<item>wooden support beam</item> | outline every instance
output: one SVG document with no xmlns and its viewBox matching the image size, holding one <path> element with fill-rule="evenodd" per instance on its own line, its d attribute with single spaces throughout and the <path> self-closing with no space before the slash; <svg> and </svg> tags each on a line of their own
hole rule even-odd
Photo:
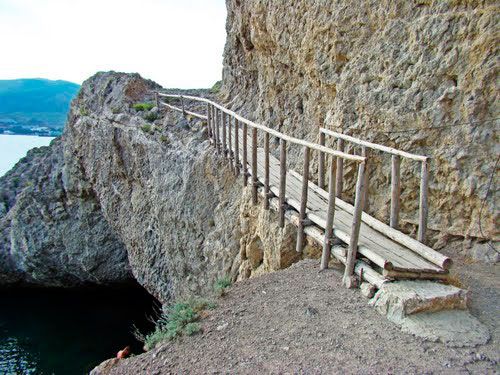
<svg viewBox="0 0 500 375">
<path fill-rule="evenodd" d="M 343 187 L 343 172 L 344 162 L 343 158 L 339 157 L 337 157 L 337 165 L 336 186 L 336 191 L 337 197 L 341 199 L 342 195 Z M 338 145 L 337 150 L 341 152 L 344 152 L 345 148 L 343 139 L 338 139 Z"/>
<path fill-rule="evenodd" d="M 228 156 L 230 163 L 230 167 L 234 172 L 234 158 L 232 142 L 232 128 L 231 126 L 232 120 L 231 116 L 227 116 L 228 137 Z"/>
<path fill-rule="evenodd" d="M 399 225 L 400 199 L 400 165 L 401 159 L 399 155 L 392 155 L 391 162 L 391 197 L 390 220 L 390 226 L 395 229 L 398 229 Z"/>
<path fill-rule="evenodd" d="M 301 201 L 299 215 L 299 225 L 297 234 L 296 251 L 300 253 L 302 252 L 304 239 L 304 228 L 305 224 L 308 193 L 309 180 L 308 178 L 309 172 L 310 150 L 308 147 L 304 147 L 304 156 L 303 173 L 302 184 Z"/>
<path fill-rule="evenodd" d="M 368 210 L 368 201 L 369 179 L 369 165 L 368 161 L 369 151 L 366 146 L 362 146 L 361 156 L 367 158 L 365 162 L 365 166 L 364 175 L 365 180 L 364 184 L 365 190 L 364 190 L 362 207 L 363 211 L 367 212 Z"/>
<path fill-rule="evenodd" d="M 330 258 L 331 249 L 332 245 L 333 233 L 333 228 L 335 208 L 336 192 L 335 193 L 336 183 L 335 179 L 336 177 L 336 167 L 337 161 L 335 157 L 332 156 L 329 171 L 329 180 L 328 184 L 329 189 L 328 196 L 327 220 L 326 223 L 325 234 L 323 244 L 323 249 L 321 261 L 321 269 L 327 269 Z"/>
<path fill-rule="evenodd" d="M 211 143 L 213 143 L 212 131 L 211 122 L 211 110 L 210 105 L 208 102 L 206 107 L 207 109 L 207 130 L 209 138 Z"/>
<path fill-rule="evenodd" d="M 243 175 L 242 173 L 243 179 L 243 184 L 246 188 L 248 180 L 248 171 L 247 150 L 247 141 L 248 137 L 247 124 L 243 122 L 243 127 L 242 148 L 243 157 L 242 155 L 242 161 Z"/>
<path fill-rule="evenodd" d="M 155 92 L 155 100 L 156 106 L 159 112 L 161 111 L 160 103 L 159 99 L 158 92 Z"/>
<path fill-rule="evenodd" d="M 324 169 L 325 159 L 325 155 L 324 153 L 320 151 L 319 153 L 318 178 L 318 185 L 322 190 L 325 186 L 324 181 L 325 173 Z M 325 146 L 325 134 L 321 132 L 320 131 L 319 141 L 320 145 Z"/>
<path fill-rule="evenodd" d="M 428 208 L 428 165 L 427 160 L 421 162 L 421 174 L 420 191 L 419 214 L 418 241 L 425 243 L 425 239 L 427 226 Z"/>
<path fill-rule="evenodd" d="M 215 107 L 213 108 L 214 112 L 214 120 L 215 118 L 214 125 L 216 129 L 215 135 L 216 133 L 216 149 L 218 154 L 222 153 L 221 152 L 221 146 L 220 127 L 220 111 L 216 108 Z"/>
<path fill-rule="evenodd" d="M 226 126 L 226 122 L 227 114 L 224 112 L 222 112 L 222 136 L 223 151 L 223 155 L 227 157 L 228 156 L 227 141 Z"/>
<path fill-rule="evenodd" d="M 183 96 L 180 96 L 181 105 L 182 111 L 183 116 L 186 116 L 186 112 L 184 104 Z"/>
<path fill-rule="evenodd" d="M 253 204 L 257 204 L 258 200 L 257 193 L 258 184 L 257 169 L 257 130 L 256 128 L 252 128 L 252 200 Z"/>
<path fill-rule="evenodd" d="M 285 207 L 286 181 L 286 142 L 284 139 L 280 139 L 280 174 L 279 197 L 279 226 L 283 229 L 285 222 Z"/>
<path fill-rule="evenodd" d="M 239 126 L 240 126 L 239 122 L 236 118 L 235 121 L 235 172 L 236 176 L 238 176 L 240 172 L 240 165 L 239 146 Z"/>
<path fill-rule="evenodd" d="M 269 159 L 270 155 L 269 144 L 269 133 L 265 132 L 264 135 L 264 192 L 265 196 L 264 201 L 264 207 L 265 209 L 269 209 L 270 187 L 270 174 Z"/>
<path fill-rule="evenodd" d="M 358 244 L 361 221 L 363 197 L 365 193 L 365 185 L 364 187 L 365 179 L 364 175 L 365 173 L 365 162 L 359 164 L 358 169 L 358 173 L 356 187 L 355 203 L 354 207 L 353 220 L 351 228 L 351 233 L 347 256 L 346 265 L 343 279 L 343 283 L 349 288 L 355 287 L 355 283 L 353 279 L 354 266 L 356 262 L 356 257 L 358 248 Z"/>
</svg>

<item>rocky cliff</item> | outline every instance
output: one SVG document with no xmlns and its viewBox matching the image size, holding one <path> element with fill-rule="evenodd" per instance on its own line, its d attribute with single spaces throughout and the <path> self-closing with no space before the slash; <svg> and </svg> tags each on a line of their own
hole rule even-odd
<svg viewBox="0 0 500 375">
<path fill-rule="evenodd" d="M 322 126 L 368 140 L 431 157 L 430 204 L 429 226 L 431 243 L 439 246 L 455 236 L 485 240 L 497 238 L 498 212 L 495 208 L 495 186 L 488 191 L 489 181 L 494 175 L 499 152 L 497 132 L 500 115 L 498 81 L 498 43 L 500 16 L 498 1 L 362 1 L 354 3 L 337 1 L 297 0 L 292 2 L 280 0 L 228 0 L 227 39 L 224 62 L 223 87 L 226 97 L 232 99 L 234 108 L 248 111 L 259 121 L 284 132 L 311 140 L 318 140 L 318 128 Z M 381 157 L 370 165 L 369 211 L 380 219 L 388 221 L 390 158 Z M 413 163 L 402 162 L 402 226 L 409 232 L 414 231 L 417 220 L 419 166 Z M 352 171 L 348 170 L 346 192 L 353 190 Z M 300 155 L 296 152 L 291 158 L 296 164 Z"/>
<path fill-rule="evenodd" d="M 278 230 L 274 214 L 248 204 L 250 196 L 241 192 L 242 185 L 223 159 L 217 157 L 209 143 L 205 128 L 202 123 L 183 118 L 180 114 L 153 109 L 145 111 L 134 110 L 133 104 L 153 101 L 153 90 L 160 86 L 139 76 L 111 72 L 97 74 L 85 82 L 72 104 L 64 134 L 47 148 L 34 150 L 0 181 L 2 199 L 0 257 L 0 284 L 26 283 L 49 286 L 71 286 L 92 283 L 110 284 L 135 279 L 161 301 L 166 302 L 174 295 L 209 292 L 217 278 L 229 274 L 233 278 L 241 278 L 288 266 L 298 258 L 291 244 L 296 234 L 293 225 L 287 225 L 285 232 Z M 203 112 L 205 107 L 193 107 L 196 111 Z"/>
</svg>

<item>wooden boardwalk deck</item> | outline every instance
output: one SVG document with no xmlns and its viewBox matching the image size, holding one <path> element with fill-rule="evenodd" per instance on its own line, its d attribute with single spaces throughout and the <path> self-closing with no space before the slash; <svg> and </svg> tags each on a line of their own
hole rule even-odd
<svg viewBox="0 0 500 375">
<path fill-rule="evenodd" d="M 281 227 L 285 217 L 298 227 L 297 251 L 302 251 L 303 236 L 307 234 L 323 246 L 322 268 L 326 268 L 331 254 L 345 264 L 344 283 L 350 287 L 353 281 L 354 274 L 378 287 L 388 279 L 408 278 L 445 279 L 452 264 L 450 259 L 423 244 L 427 220 L 427 157 L 413 154 L 357 139 L 321 128 L 319 144 L 309 142 L 288 136 L 275 130 L 253 122 L 205 98 L 157 93 L 157 104 L 207 121 L 209 137 L 217 152 L 226 157 L 236 172 L 244 176 L 245 185 L 250 181 L 253 202 L 257 203 L 258 184 L 264 187 L 264 207 L 275 207 L 279 212 Z M 310 151 L 320 152 L 320 169 L 318 183 L 325 185 L 323 177 L 326 155 L 332 160 L 330 180 L 333 186 L 343 182 L 342 167 L 344 159 L 358 163 L 355 202 L 354 206 L 340 199 L 333 188 L 327 191 L 311 181 L 306 182 L 301 174 L 287 167 L 286 162 L 287 142 L 304 147 L 304 170 L 308 176 Z M 392 154 L 391 209 L 391 225 L 387 225 L 363 212 L 367 179 L 364 169 L 369 158 L 368 148 Z M 421 174 L 418 241 L 398 230 L 399 204 L 399 172 L 400 156 L 422 163 Z M 207 116 L 186 109 L 184 103 L 186 99 L 207 104 Z M 363 146 L 363 156 L 343 153 L 343 140 Z M 269 136 L 276 136 L 280 140 L 280 160 L 269 152 Z M 325 146 L 325 134 L 339 139 L 337 151 Z M 159 96 L 180 99 L 182 108 L 159 101 Z M 264 133 L 264 147 L 258 146 L 257 131 Z M 334 171 L 340 165 L 336 178 Z"/>
<path fill-rule="evenodd" d="M 446 271 L 421 257 L 416 253 L 362 222 L 358 247 L 359 253 L 384 270 L 385 275 L 396 275 L 395 271 L 401 271 L 411 273 L 429 273 L 444 274 Z M 323 230 L 325 230 L 327 214 L 327 192 L 309 180 L 306 217 Z M 342 207 L 336 204 L 334 223 L 334 235 L 348 245 L 350 238 L 351 224 L 353 220 L 353 214 L 342 208 L 350 204 L 345 201 Z M 292 207 L 298 211 L 300 206 L 302 183 L 302 176 L 293 170 L 287 169 L 285 201 Z M 270 154 L 270 190 L 274 195 L 279 196 L 280 161 Z M 258 147 L 257 156 L 257 175 L 260 182 L 264 183 L 264 160 L 265 156 L 263 148 Z M 243 137 L 239 131 L 239 141 L 240 159 L 242 161 Z M 251 139 L 248 135 L 247 145 L 249 154 L 253 153 Z M 251 175 L 251 169 L 249 165 L 247 169 Z M 232 146 L 233 153 L 236 147 Z M 234 130 L 232 138 L 235 139 Z"/>
</svg>

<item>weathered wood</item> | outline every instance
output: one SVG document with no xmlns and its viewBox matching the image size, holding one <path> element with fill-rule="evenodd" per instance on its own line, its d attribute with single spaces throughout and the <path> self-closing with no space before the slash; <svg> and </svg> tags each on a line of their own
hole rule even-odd
<svg viewBox="0 0 500 375">
<path fill-rule="evenodd" d="M 269 135 L 266 131 L 266 133 L 264 133 L 264 192 L 265 190 L 264 207 L 265 209 L 269 209 L 270 181 L 269 154 L 270 154 L 269 145 Z"/>
<path fill-rule="evenodd" d="M 336 181 L 335 182 L 336 174 L 336 158 L 332 158 L 329 170 L 329 179 L 328 183 L 329 185 L 328 199 L 327 218 L 325 230 L 325 234 L 323 244 L 323 249 L 321 261 L 321 269 L 327 269 L 330 258 L 331 249 L 333 237 L 333 228 L 335 208 L 336 192 L 335 193 Z"/>
<path fill-rule="evenodd" d="M 243 127 L 242 148 L 242 155 L 243 153 L 242 159 L 243 175 L 242 173 L 243 179 L 243 184 L 246 188 L 247 184 L 248 178 L 248 171 L 247 150 L 247 141 L 248 137 L 247 132 L 247 124 L 243 122 Z"/>
<path fill-rule="evenodd" d="M 362 207 L 363 211 L 368 211 L 368 202 L 369 180 L 369 165 L 368 158 L 369 152 L 366 146 L 362 146 L 362 148 L 361 155 L 366 158 L 365 164 L 364 175 L 365 180 L 364 183 L 364 193 L 362 199 L 363 199 L 362 203 Z"/>
<path fill-rule="evenodd" d="M 159 112 L 160 111 L 161 111 L 160 103 L 159 99 L 158 92 L 155 92 L 155 100 L 156 106 Z"/>
<path fill-rule="evenodd" d="M 219 117 L 220 112 L 217 108 L 213 107 L 215 120 L 214 124 L 216 128 L 216 145 L 217 153 L 220 154 L 221 152 L 221 147 L 220 128 L 220 115 Z"/>
<path fill-rule="evenodd" d="M 223 152 L 224 156 L 228 156 L 227 142 L 226 125 L 226 121 L 227 115 L 223 110 L 222 115 L 222 136 Z"/>
<path fill-rule="evenodd" d="M 416 279 L 439 280 L 445 280 L 449 279 L 449 273 L 439 273 L 417 272 L 402 271 L 394 270 L 383 270 L 383 276 L 387 278 L 398 279 Z"/>
<path fill-rule="evenodd" d="M 325 155 L 324 153 L 320 151 L 319 153 L 318 170 L 318 186 L 323 189 L 324 189 L 325 186 L 324 181 L 325 174 L 324 169 L 325 159 Z M 319 141 L 320 145 L 325 146 L 325 134 L 321 132 L 320 131 Z"/>
<path fill-rule="evenodd" d="M 287 135 L 275 130 L 249 120 L 226 108 L 206 98 L 184 95 L 183 98 L 200 102 L 209 102 L 219 109 L 223 112 L 239 120 L 240 122 L 245 123 L 251 127 L 268 132 L 272 136 L 279 138 L 291 143 L 307 147 L 314 150 L 321 151 L 327 154 L 341 157 L 347 160 L 351 160 L 359 163 L 365 161 L 361 156 L 348 154 L 337 151 L 324 146 Z M 179 95 L 159 93 L 159 95 L 165 97 L 178 98 L 181 96 Z"/>
<path fill-rule="evenodd" d="M 183 96 L 180 96 L 181 105 L 183 116 L 186 116 L 186 112 L 184 103 Z"/>
<path fill-rule="evenodd" d="M 240 166 L 239 147 L 239 122 L 236 118 L 235 121 L 235 172 L 236 176 L 238 176 L 240 172 Z"/>
<path fill-rule="evenodd" d="M 343 175 L 344 159 L 340 157 L 337 157 L 337 165 L 336 186 L 336 194 L 338 198 L 342 198 L 343 186 Z M 345 147 L 344 144 L 344 140 L 342 139 L 338 139 L 338 146 L 337 150 L 340 152 L 344 152 Z"/>
<path fill-rule="evenodd" d="M 278 195 L 279 199 L 279 225 L 282 229 L 284 227 L 285 213 L 285 204 L 286 200 L 285 196 L 286 192 L 286 140 L 280 138 L 280 170 L 279 193 Z"/>
<path fill-rule="evenodd" d="M 207 119 L 207 116 L 190 111 L 186 110 L 183 111 L 183 109 L 169 104 L 164 102 L 161 102 L 160 100 L 160 105 L 166 106 L 166 107 L 171 109 L 182 113 L 185 115 L 187 114 L 200 119 L 205 120 Z"/>
<path fill-rule="evenodd" d="M 234 158 L 232 142 L 232 134 L 233 134 L 231 126 L 232 120 L 231 116 L 228 116 L 227 118 L 228 134 L 228 156 L 230 163 L 231 170 L 234 170 Z"/>
<path fill-rule="evenodd" d="M 426 161 L 428 157 L 414 154 L 399 150 L 389 147 L 373 143 L 366 141 L 350 136 L 323 128 L 320 128 L 320 132 L 321 132 L 334 137 L 340 139 L 359 145 L 389 153 L 395 155 L 402 156 L 413 160 L 420 161 Z"/>
<path fill-rule="evenodd" d="M 425 244 L 425 239 L 427 226 L 428 206 L 428 201 L 427 197 L 428 193 L 428 169 L 427 160 L 423 160 L 421 164 L 421 173 L 420 192 L 419 215 L 419 220 L 418 235 L 417 240 Z"/>
<path fill-rule="evenodd" d="M 391 162 L 391 197 L 390 220 L 390 226 L 395 229 L 398 229 L 399 225 L 400 199 L 400 155 L 392 155 Z"/>
<path fill-rule="evenodd" d="M 343 281 L 346 286 L 351 287 L 353 286 L 352 278 L 358 247 L 358 241 L 361 222 L 362 206 L 365 187 L 364 188 L 365 179 L 364 175 L 365 167 L 365 162 L 359 164 L 358 169 L 358 173 L 356 187 L 354 211 L 349 244 L 346 264 Z"/>
<path fill-rule="evenodd" d="M 206 109 L 207 107 L 207 130 L 209 138 L 211 143 L 213 143 L 211 119 L 211 115 L 210 104 L 207 104 Z"/>
<path fill-rule="evenodd" d="M 299 225 L 297 233 L 296 251 L 301 253 L 303 248 L 304 232 L 308 194 L 309 188 L 308 189 L 309 180 L 308 178 L 309 172 L 310 150 L 307 146 L 304 150 L 303 179 L 301 197 L 301 201 L 299 215 Z"/>
<path fill-rule="evenodd" d="M 256 128 L 252 128 L 252 200 L 253 204 L 257 204 L 258 201 L 257 196 L 258 179 L 257 174 L 257 130 Z"/>
</svg>

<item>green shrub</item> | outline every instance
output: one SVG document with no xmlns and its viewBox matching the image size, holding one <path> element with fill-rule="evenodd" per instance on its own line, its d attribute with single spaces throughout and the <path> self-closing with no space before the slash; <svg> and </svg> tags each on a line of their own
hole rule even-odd
<svg viewBox="0 0 500 375">
<path fill-rule="evenodd" d="M 153 112 L 150 112 L 144 115 L 144 119 L 148 121 L 153 122 L 158 119 L 158 114 Z"/>
<path fill-rule="evenodd" d="M 136 103 L 132 106 L 134 110 L 141 111 L 147 111 L 151 110 L 154 106 L 154 104 L 150 103 Z"/>
<path fill-rule="evenodd" d="M 161 135 L 160 137 L 160 141 L 164 143 L 169 143 L 170 141 L 169 137 L 165 135 Z"/>
<path fill-rule="evenodd" d="M 224 277 L 219 279 L 218 279 L 215 284 L 214 287 L 215 292 L 220 296 L 222 296 L 226 293 L 226 289 L 230 287 L 232 284 L 232 283 L 231 279 L 227 276 Z"/>
<path fill-rule="evenodd" d="M 80 115 L 83 116 L 88 116 L 89 114 L 88 110 L 82 107 L 81 107 L 79 111 Z"/>
<path fill-rule="evenodd" d="M 222 81 L 219 80 L 214 84 L 210 90 L 211 93 L 216 94 L 220 92 L 222 85 Z"/>
<path fill-rule="evenodd" d="M 201 326 L 197 322 L 200 317 L 199 313 L 204 310 L 216 307 L 213 303 L 203 299 L 195 298 L 191 298 L 181 302 L 179 302 L 166 309 L 156 322 L 155 331 L 147 335 L 143 335 L 139 332 L 134 333 L 136 337 L 144 341 L 145 349 L 149 350 L 153 348 L 160 342 L 173 339 L 182 335 L 191 336 L 201 331 Z"/>
<path fill-rule="evenodd" d="M 152 126 L 149 124 L 144 124 L 141 128 L 141 130 L 145 132 L 146 133 L 152 133 Z"/>
</svg>

